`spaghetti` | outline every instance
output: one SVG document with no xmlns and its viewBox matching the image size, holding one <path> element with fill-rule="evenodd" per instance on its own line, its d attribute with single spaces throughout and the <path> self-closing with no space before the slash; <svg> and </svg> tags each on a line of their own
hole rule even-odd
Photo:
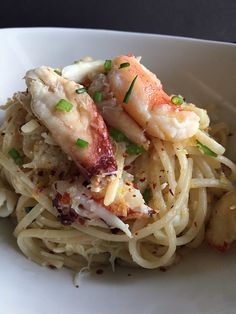
<svg viewBox="0 0 236 314">
<path fill-rule="evenodd" d="M 59 268 L 65 266 L 79 271 L 85 267 L 119 261 L 129 265 L 136 265 L 150 269 L 172 264 L 175 260 L 179 247 L 186 245 L 196 246 L 203 241 L 207 222 L 216 201 L 228 191 L 234 190 L 234 183 L 236 176 L 236 166 L 224 156 L 225 148 L 208 134 L 209 119 L 206 112 L 186 102 L 182 105 L 186 110 L 199 114 L 200 127 L 196 134 L 184 140 L 173 142 L 149 135 L 148 142 L 143 137 L 141 142 L 145 143 L 147 149 L 132 155 L 125 153 L 131 142 L 124 136 L 121 141 L 112 140 L 117 168 L 113 181 L 106 183 L 93 178 L 89 181 L 78 172 L 75 164 L 57 143 L 50 131 L 30 108 L 32 96 L 29 92 L 15 94 L 5 105 L 6 114 L 1 130 L 0 153 L 1 176 L 0 197 L 0 213 L 2 217 L 10 215 L 17 221 L 14 233 L 19 247 L 28 258 L 41 265 Z M 128 202 L 130 185 L 134 199 L 147 192 L 148 198 L 142 208 L 132 213 L 124 214 L 124 208 L 117 201 Z M 69 193 L 74 208 L 81 208 L 76 213 L 68 212 L 63 216 L 61 211 L 66 207 L 66 201 L 56 195 L 64 195 L 65 189 Z M 226 139 L 224 126 L 221 125 L 214 129 L 214 138 Z M 109 124 L 109 114 L 104 114 L 108 128 L 112 127 L 113 123 Z M 13 147 L 19 155 L 10 155 Z M 90 79 L 91 90 L 94 86 L 95 80 Z M 121 199 L 120 194 L 125 191 L 126 196 Z M 97 76 L 102 71 L 100 62 L 99 69 Z M 208 154 L 204 147 L 215 155 Z M 114 211 L 113 204 L 118 205 L 114 208 L 121 214 Z M 129 136 L 129 132 L 121 131 Z M 227 173 L 223 172 L 226 167 Z"/>
</svg>

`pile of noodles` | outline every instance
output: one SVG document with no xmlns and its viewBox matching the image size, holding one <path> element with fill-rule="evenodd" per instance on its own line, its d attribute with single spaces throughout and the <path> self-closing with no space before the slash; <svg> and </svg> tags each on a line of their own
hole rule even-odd
<svg viewBox="0 0 236 314">
<path fill-rule="evenodd" d="M 223 124 L 219 124 L 212 128 L 208 128 L 209 120 L 207 113 L 190 104 L 183 105 L 200 115 L 200 129 L 194 137 L 179 143 L 171 143 L 154 138 L 150 138 L 150 149 L 134 157 L 119 154 L 123 148 L 122 143 L 116 143 L 116 158 L 119 165 L 120 179 L 128 178 L 142 193 L 149 188 L 148 206 L 155 211 L 152 215 L 134 219 L 128 219 L 124 221 L 128 228 L 130 235 L 99 220 L 76 221 L 70 225 L 63 225 L 58 217 L 58 212 L 53 206 L 51 196 L 53 183 L 59 180 L 70 181 L 71 176 L 76 176 L 83 184 L 83 179 L 78 173 L 74 164 L 54 141 L 49 132 L 32 113 L 30 109 L 30 95 L 26 93 L 18 93 L 4 106 L 5 112 L 5 120 L 1 127 L 0 150 L 1 179 L 0 192 L 0 216 L 5 217 L 11 215 L 17 223 L 14 232 L 19 248 L 30 259 L 41 265 L 59 268 L 66 266 L 77 271 L 86 266 L 111 263 L 114 267 L 115 261 L 128 265 L 137 265 L 141 267 L 151 269 L 172 264 L 176 258 L 179 247 L 187 245 L 195 247 L 203 241 L 207 222 L 212 209 L 217 200 L 225 193 L 233 189 L 233 182 L 236 176 L 236 167 L 230 160 L 223 156 L 225 150 L 223 146 L 227 138 L 227 129 Z M 10 157 L 8 152 L 14 146 L 24 161 L 20 163 Z M 214 157 L 204 152 L 196 143 L 200 143 L 215 153 Z M 207 133 L 210 129 L 212 137 Z"/>
</svg>

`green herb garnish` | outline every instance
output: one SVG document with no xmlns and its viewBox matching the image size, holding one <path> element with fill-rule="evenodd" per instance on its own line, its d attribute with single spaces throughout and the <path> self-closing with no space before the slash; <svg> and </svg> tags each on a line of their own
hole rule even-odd
<svg viewBox="0 0 236 314">
<path fill-rule="evenodd" d="M 117 142 L 123 142 L 130 143 L 129 139 L 120 131 L 116 129 L 112 128 L 109 133 L 112 138 L 113 139 Z"/>
<path fill-rule="evenodd" d="M 142 153 L 146 151 L 145 150 L 143 147 L 133 143 L 131 143 L 127 145 L 126 148 L 126 153 L 128 153 L 130 155 L 137 155 Z"/>
<path fill-rule="evenodd" d="M 148 204 L 151 198 L 151 188 L 146 188 L 143 193 L 143 198 L 146 204 Z"/>
<path fill-rule="evenodd" d="M 33 206 L 28 206 L 30 207 L 26 207 L 24 208 L 26 213 L 28 214 L 33 208 Z"/>
<path fill-rule="evenodd" d="M 172 96 L 171 101 L 174 105 L 182 105 L 184 102 L 184 100 L 182 96 L 180 95 L 174 95 L 176 96 Z"/>
<path fill-rule="evenodd" d="M 123 62 L 125 63 L 121 63 L 119 67 L 119 69 L 123 68 L 131 66 L 130 65 L 130 63 L 128 62 Z"/>
<path fill-rule="evenodd" d="M 67 112 L 72 111 L 70 110 L 74 107 L 73 106 L 71 103 L 64 99 L 60 99 L 58 103 L 56 105 L 56 109 L 60 111 Z"/>
<path fill-rule="evenodd" d="M 211 149 L 204 145 L 199 141 L 197 139 L 196 143 L 197 141 L 197 146 L 202 152 L 204 154 L 208 156 L 217 157 L 217 154 L 211 150 Z"/>
<path fill-rule="evenodd" d="M 125 95 L 124 100 L 123 98 L 123 102 L 127 104 L 129 100 L 129 98 L 131 94 L 133 88 L 136 80 L 138 76 L 137 74 L 131 83 L 129 88 Z"/>
<path fill-rule="evenodd" d="M 79 137 L 76 141 L 76 145 L 80 147 L 81 148 L 86 148 L 87 147 L 89 143 L 86 141 L 80 138 Z"/>
<path fill-rule="evenodd" d="M 14 161 L 17 165 L 21 165 L 22 163 L 22 158 L 19 152 L 14 148 L 13 148 L 9 150 L 8 153 L 9 155 Z"/>
<path fill-rule="evenodd" d="M 54 72 L 59 75 L 61 76 L 62 72 L 61 74 L 61 69 L 57 68 L 53 70 L 55 71 Z"/>
<path fill-rule="evenodd" d="M 122 132 L 116 129 L 112 128 L 109 133 L 110 133 L 111 138 L 117 142 L 125 142 L 126 144 L 126 153 L 130 155 L 135 155 L 143 153 L 145 150 L 142 146 L 132 143 Z"/>
<path fill-rule="evenodd" d="M 85 87 L 81 87 L 81 88 L 76 89 L 76 93 L 78 94 L 82 94 L 82 93 L 86 92 L 86 88 Z"/>
<path fill-rule="evenodd" d="M 96 91 L 95 93 L 94 91 L 93 98 L 95 102 L 101 102 L 103 98 L 103 96 L 102 92 Z"/>
<path fill-rule="evenodd" d="M 106 73 L 110 71 L 112 67 L 112 60 L 106 60 L 104 64 L 104 69 Z"/>
</svg>

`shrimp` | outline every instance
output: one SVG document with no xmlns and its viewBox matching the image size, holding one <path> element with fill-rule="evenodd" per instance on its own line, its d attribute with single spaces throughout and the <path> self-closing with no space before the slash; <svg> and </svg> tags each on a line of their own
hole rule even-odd
<svg viewBox="0 0 236 314">
<path fill-rule="evenodd" d="M 118 102 L 129 115 L 131 117 L 150 135 L 168 141 L 175 142 L 183 140 L 193 136 L 199 128 L 199 117 L 193 112 L 185 110 L 179 106 L 173 105 L 169 96 L 163 91 L 161 82 L 156 76 L 142 65 L 139 62 L 134 56 L 117 56 L 112 62 L 112 68 L 107 75 L 110 88 Z M 137 77 L 134 84 L 127 105 L 124 101 L 124 98 L 131 85 L 131 82 L 134 82 L 135 77 Z M 121 68 L 119 66 L 124 63 L 128 64 L 128 66 Z"/>
<path fill-rule="evenodd" d="M 121 131 L 133 142 L 144 147 L 147 150 L 149 146 L 149 142 L 145 135 L 143 130 L 123 109 L 117 102 L 113 96 L 109 89 L 109 85 L 105 74 L 99 73 L 94 77 L 92 82 L 87 92 L 91 95 L 97 91 L 102 92 L 103 96 L 103 100 L 96 103 L 97 108 L 108 125 Z"/>
<path fill-rule="evenodd" d="M 211 245 L 219 250 L 219 251 L 224 252 L 229 249 L 230 245 L 236 238 L 236 190 L 229 192 L 222 197 L 218 202 L 216 206 L 211 215 L 207 232 L 207 237 L 208 241 Z"/>
<path fill-rule="evenodd" d="M 95 175 L 106 174 L 110 174 L 116 171 L 117 167 L 113 152 L 112 146 L 104 120 L 98 112 L 92 98 L 85 92 L 78 95 L 75 91 L 82 86 L 66 79 L 55 73 L 53 69 L 43 66 L 26 72 L 26 83 L 32 98 L 31 103 L 31 108 L 36 117 L 48 128 L 51 133 L 54 140 L 61 148 L 76 164 L 81 172 L 85 177 L 89 178 Z M 64 112 L 56 109 L 56 105 L 63 98 L 73 106 L 69 112 Z M 75 144 L 78 139 L 82 139 L 86 143 L 85 147 L 81 147 Z"/>
</svg>

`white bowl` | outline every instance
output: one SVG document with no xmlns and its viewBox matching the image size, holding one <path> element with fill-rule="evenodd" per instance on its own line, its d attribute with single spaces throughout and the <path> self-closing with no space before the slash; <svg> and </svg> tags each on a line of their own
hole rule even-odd
<svg viewBox="0 0 236 314">
<path fill-rule="evenodd" d="M 81 279 L 79 290 L 72 285 L 72 273 L 67 270 L 56 271 L 41 267 L 26 259 L 19 251 L 12 235 L 13 227 L 9 221 L 1 219 L 0 227 L 0 313 L 37 314 L 106 313 L 136 313 L 188 314 L 201 313 L 236 313 L 236 273 L 235 268 L 236 250 L 223 254 L 218 254 L 208 247 L 193 250 L 184 256 L 180 263 L 165 272 L 149 270 L 118 269 L 115 273 L 105 268 L 103 275 L 92 274 Z M 132 53 L 143 57 L 142 62 L 159 76 L 168 92 L 178 93 L 200 106 L 215 104 L 221 120 L 228 122 L 234 128 L 236 113 L 235 101 L 236 63 L 236 45 L 230 44 L 156 35 L 97 30 L 49 28 L 30 28 L 26 29 L 0 29 L 0 71 L 1 75 L 0 92 L 0 102 L 2 103 L 15 91 L 25 88 L 23 78 L 26 70 L 43 64 L 58 67 L 68 64 L 81 57 L 89 55 L 95 58 L 111 58 L 118 54 Z M 231 144 L 230 156 L 235 156 L 235 148 Z"/>
</svg>

